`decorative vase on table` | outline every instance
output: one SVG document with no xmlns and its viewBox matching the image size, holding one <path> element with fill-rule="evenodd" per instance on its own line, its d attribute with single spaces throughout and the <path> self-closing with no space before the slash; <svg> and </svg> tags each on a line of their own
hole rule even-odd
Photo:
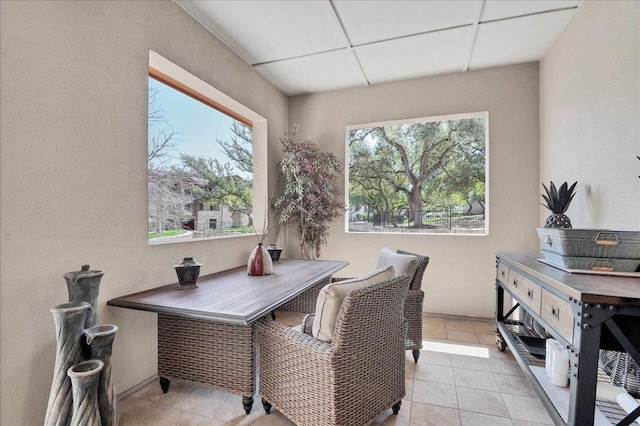
<svg viewBox="0 0 640 426">
<path fill-rule="evenodd" d="M 269 253 L 262 243 L 258 243 L 256 247 L 251 253 L 248 260 L 247 270 L 249 275 L 258 276 L 268 275 L 273 274 L 273 263 L 271 257 Z"/>
<path fill-rule="evenodd" d="M 178 289 L 190 289 L 198 287 L 197 282 L 202 264 L 203 263 L 199 262 L 192 257 L 184 257 L 182 261 L 175 265 L 174 265 L 179 282 Z"/>
<path fill-rule="evenodd" d="M 82 301 L 87 302 L 91 305 L 92 309 L 87 315 L 85 325 L 86 328 L 92 327 L 97 324 L 97 301 L 101 279 L 105 272 L 97 270 L 90 270 L 90 265 L 83 265 L 80 271 L 74 271 L 66 273 L 63 275 L 67 283 L 69 298 L 69 302 L 78 302 Z"/>
<path fill-rule="evenodd" d="M 82 354 L 81 339 L 84 329 L 86 317 L 92 306 L 86 302 L 72 302 L 59 305 L 51 309 L 54 319 L 56 329 L 57 343 L 56 358 L 53 377 L 45 419 L 45 426 L 66 426 L 71 416 L 72 404 L 72 390 L 71 381 L 67 374 L 68 369 L 82 360 Z"/>
<path fill-rule="evenodd" d="M 88 348 L 88 359 L 97 359 L 103 362 L 104 366 L 100 375 L 98 387 L 98 403 L 102 426 L 117 426 L 118 422 L 118 409 L 117 394 L 112 380 L 111 363 L 112 346 L 118 327 L 114 325 L 98 325 L 85 330 L 84 334 Z"/>
<path fill-rule="evenodd" d="M 72 426 L 101 426 L 101 419 L 98 404 L 98 388 L 100 376 L 104 366 L 101 360 L 93 359 L 76 364 L 69 368 L 67 373 L 71 380 L 73 389 L 73 413 L 70 424 Z"/>
<path fill-rule="evenodd" d="M 282 249 L 277 247 L 275 244 L 270 244 L 267 248 L 267 250 L 271 258 L 273 263 L 279 262 L 280 254 L 281 256 Z"/>
</svg>

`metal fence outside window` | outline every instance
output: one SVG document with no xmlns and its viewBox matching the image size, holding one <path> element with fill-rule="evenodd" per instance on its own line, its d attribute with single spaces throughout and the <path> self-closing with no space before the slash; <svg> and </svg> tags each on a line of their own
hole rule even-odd
<svg viewBox="0 0 640 426">
<path fill-rule="evenodd" d="M 381 212 L 366 214 L 351 214 L 349 222 L 349 230 L 353 232 L 420 232 L 424 233 L 437 232 L 474 233 L 472 234 L 483 233 L 485 228 L 485 215 L 483 211 L 469 211 L 469 209 L 454 207 L 443 208 L 415 211 L 404 210 L 399 213 Z"/>
</svg>

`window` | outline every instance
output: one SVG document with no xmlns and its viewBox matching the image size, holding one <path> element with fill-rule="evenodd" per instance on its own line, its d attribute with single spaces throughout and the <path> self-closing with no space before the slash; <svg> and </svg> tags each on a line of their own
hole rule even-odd
<svg viewBox="0 0 640 426">
<path fill-rule="evenodd" d="M 349 204 L 346 227 L 348 232 L 355 232 L 479 234 L 484 235 L 488 234 L 487 220 L 486 154 L 488 135 L 488 112 L 483 112 L 350 126 L 346 127 L 348 174 L 346 181 Z"/>
<path fill-rule="evenodd" d="M 255 233 L 251 225 L 263 223 L 264 202 L 253 202 L 266 199 L 266 120 L 203 81 L 150 50 L 148 88 L 148 232 L 150 244 L 245 235 Z"/>
</svg>

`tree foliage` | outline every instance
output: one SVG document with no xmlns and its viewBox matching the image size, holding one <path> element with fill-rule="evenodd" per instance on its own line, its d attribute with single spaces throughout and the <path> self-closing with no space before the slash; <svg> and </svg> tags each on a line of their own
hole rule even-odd
<svg viewBox="0 0 640 426">
<path fill-rule="evenodd" d="M 286 132 L 280 139 L 283 148 L 284 156 L 279 164 L 284 178 L 284 192 L 281 197 L 276 200 L 275 208 L 279 210 L 279 221 L 283 224 L 295 224 L 300 241 L 301 256 L 306 259 L 317 259 L 320 255 L 320 246 L 326 243 L 330 223 L 344 213 L 344 204 L 341 198 L 336 192 L 336 181 L 343 172 L 343 165 L 333 153 L 321 152 L 316 144 L 308 140 L 300 142 L 296 141 L 299 126 L 295 126 L 293 130 Z"/>
<path fill-rule="evenodd" d="M 226 207 L 229 211 L 246 214 L 251 222 L 252 206 L 252 180 L 241 177 L 238 172 L 252 173 L 252 129 L 236 121 L 232 123 L 230 140 L 217 140 L 228 158 L 228 162 L 222 162 L 216 159 L 181 154 L 178 148 L 180 142 L 179 135 L 168 121 L 157 96 L 162 87 L 156 84 L 150 84 L 148 116 L 149 130 L 148 148 L 149 198 L 149 229 L 157 231 L 182 228 L 183 220 L 191 214 L 186 207 L 195 202 L 199 202 Z"/>
<path fill-rule="evenodd" d="M 379 212 L 389 213 L 407 208 L 409 219 L 415 227 L 421 227 L 423 206 L 484 204 L 485 164 L 485 130 L 486 120 L 482 118 L 464 119 L 396 125 L 352 130 L 349 135 L 350 153 L 349 164 L 350 204 L 357 206 L 365 205 L 374 208 Z"/>
<path fill-rule="evenodd" d="M 192 173 L 197 180 L 192 186 L 192 192 L 196 200 L 213 205 L 221 205 L 234 212 L 239 212 L 251 217 L 252 209 L 252 180 L 245 179 L 237 175 L 230 163 L 222 163 L 216 159 L 192 156 L 183 154 L 180 159 L 186 170 Z"/>
<path fill-rule="evenodd" d="M 251 128 L 237 121 L 234 121 L 231 128 L 232 134 L 230 140 L 217 139 L 217 141 L 223 149 L 228 157 L 235 165 L 238 169 L 244 172 L 251 173 L 253 172 L 253 132 Z"/>
</svg>

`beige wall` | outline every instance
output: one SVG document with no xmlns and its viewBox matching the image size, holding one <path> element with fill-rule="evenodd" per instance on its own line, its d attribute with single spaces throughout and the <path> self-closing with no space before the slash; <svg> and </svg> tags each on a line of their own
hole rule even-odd
<svg viewBox="0 0 640 426">
<path fill-rule="evenodd" d="M 148 49 L 152 49 L 269 119 L 269 144 L 276 152 L 277 139 L 287 126 L 287 98 L 172 2 L 93 2 L 1 2 L 1 7 L 1 222 L 1 404 L 0 425 L 35 425 L 43 422 L 54 367 L 55 335 L 50 308 L 67 300 L 64 272 L 77 270 L 83 262 L 106 272 L 102 282 L 99 311 L 101 323 L 116 323 L 120 328 L 114 346 L 115 387 L 121 392 L 156 373 L 156 315 L 105 306 L 107 300 L 113 297 L 176 281 L 173 264 L 189 254 L 204 262 L 203 274 L 243 265 L 256 241 L 251 237 L 183 244 L 147 246 L 147 183 L 146 170 Z M 274 171 L 275 158 L 268 160 Z"/>
<path fill-rule="evenodd" d="M 640 230 L 640 162 L 636 157 L 640 152 L 640 1 L 584 1 L 570 22 L 541 63 L 541 179 L 545 182 L 579 181 L 578 192 L 567 214 L 571 219 L 574 227 Z M 548 214 L 548 210 L 541 209 L 541 222 Z"/>
<path fill-rule="evenodd" d="M 382 247 L 401 248 L 428 255 L 431 259 L 424 278 L 425 311 L 431 312 L 490 317 L 494 314 L 495 251 L 538 251 L 538 243 L 535 228 L 538 224 L 538 204 L 539 106 L 538 63 L 526 64 L 418 79 L 367 87 L 300 96 L 290 98 L 289 122 L 301 124 L 300 136 L 317 142 L 321 147 L 334 153 L 343 160 L 345 156 L 345 125 L 480 111 L 489 111 L 489 193 L 490 235 L 481 236 L 403 235 L 351 234 L 345 232 L 343 220 L 333 224 L 327 246 L 323 248 L 322 258 L 346 259 L 352 263 L 344 274 L 358 274 L 374 267 L 377 254 Z M 288 248 L 291 253 L 296 251 L 296 235 L 290 235 Z"/>
</svg>

